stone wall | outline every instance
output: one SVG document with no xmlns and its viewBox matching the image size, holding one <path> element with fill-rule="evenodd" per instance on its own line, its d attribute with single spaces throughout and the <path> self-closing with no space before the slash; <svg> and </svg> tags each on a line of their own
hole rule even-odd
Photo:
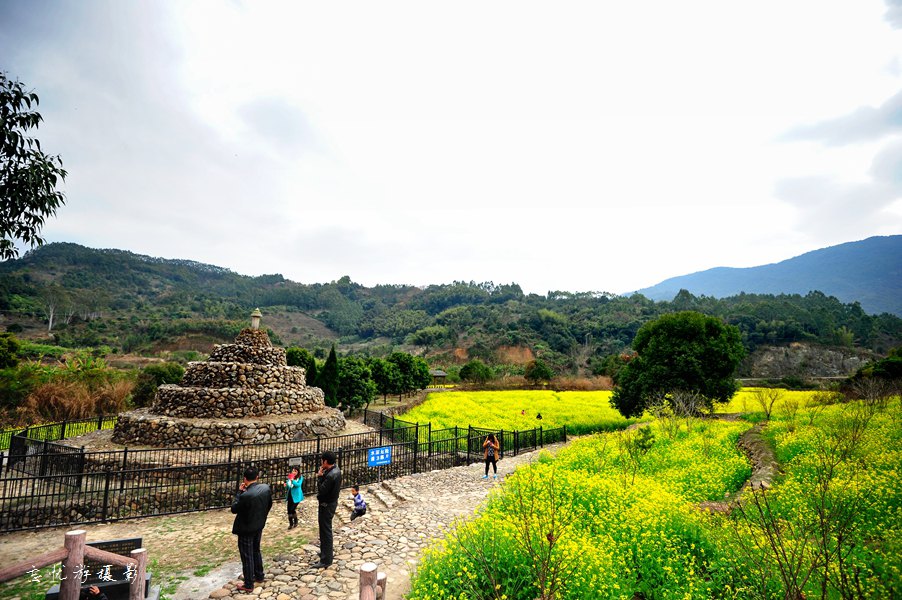
<svg viewBox="0 0 902 600">
<path fill-rule="evenodd" d="M 324 395 L 320 388 L 282 389 L 265 389 L 259 390 L 236 387 L 232 388 L 209 388 L 185 387 L 169 384 L 159 386 L 152 410 L 156 414 L 174 417 L 197 418 L 223 418 L 234 419 L 252 417 L 263 417 L 269 415 L 291 415 L 297 413 L 312 413 L 324 408 Z"/>
<path fill-rule="evenodd" d="M 268 348 L 245 346 L 234 344 L 220 344 L 214 346 L 209 358 L 209 362 L 224 362 L 247 363 L 280 367 L 287 365 L 286 351 L 281 348 Z"/>
<path fill-rule="evenodd" d="M 120 415 L 113 437 L 115 443 L 129 445 L 143 445 L 161 447 L 193 447 L 269 441 L 289 441 L 316 437 L 319 427 L 333 432 L 343 429 L 345 425 L 344 417 L 339 410 L 328 409 L 291 418 L 273 420 L 263 419 L 238 421 L 176 418 L 151 413 L 145 409 L 133 411 Z"/>
<path fill-rule="evenodd" d="M 274 388 L 284 388 L 297 390 L 306 386 L 305 369 L 300 367 L 276 367 L 258 364 L 229 362 L 207 362 L 190 362 L 180 385 L 187 387 L 223 388 L 238 387 L 255 389 Z"/>
</svg>

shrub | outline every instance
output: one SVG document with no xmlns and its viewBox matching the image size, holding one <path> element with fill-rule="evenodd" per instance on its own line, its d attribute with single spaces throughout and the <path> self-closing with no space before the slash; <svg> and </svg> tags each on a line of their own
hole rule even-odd
<svg viewBox="0 0 902 600">
<path fill-rule="evenodd" d="M 18 421 L 13 413 L 20 407 L 31 392 L 39 385 L 49 379 L 49 370 L 37 363 L 31 362 L 23 362 L 12 368 L 0 369 L 0 410 L 4 413 L 3 420 L 8 421 Z"/>
<path fill-rule="evenodd" d="M 117 379 L 106 383 L 97 390 L 94 400 L 95 410 L 96 414 L 116 414 L 126 409 L 128 398 L 135 386 L 135 382 L 125 379 Z"/>
<path fill-rule="evenodd" d="M 19 360 L 18 356 L 20 349 L 20 344 L 16 337 L 9 333 L 0 333 L 0 369 L 3 369 L 16 366 Z"/>
<path fill-rule="evenodd" d="M 461 380 L 466 381 L 483 383 L 491 379 L 492 379 L 492 372 L 490 368 L 481 361 L 475 358 L 463 366 L 460 370 L 459 375 Z"/>
<path fill-rule="evenodd" d="M 132 401 L 135 406 L 142 407 L 150 403 L 155 396 L 157 388 L 163 384 L 172 384 L 180 382 L 185 372 L 183 367 L 177 363 L 171 362 L 161 364 L 146 366 L 138 377 L 132 395 Z"/>
<path fill-rule="evenodd" d="M 45 422 L 84 418 L 94 414 L 94 402 L 88 389 L 84 384 L 72 381 L 54 381 L 41 384 L 30 393 L 22 407 L 22 414 L 27 422 Z"/>
</svg>

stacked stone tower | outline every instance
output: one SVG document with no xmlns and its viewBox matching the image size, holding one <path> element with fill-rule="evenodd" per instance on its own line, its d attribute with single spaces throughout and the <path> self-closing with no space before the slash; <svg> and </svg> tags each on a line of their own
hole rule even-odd
<svg viewBox="0 0 902 600">
<path fill-rule="evenodd" d="M 252 328 L 243 330 L 232 344 L 216 345 L 207 361 L 190 363 L 180 385 L 160 385 L 151 408 L 136 410 L 120 415 L 113 436 L 113 441 L 120 444 L 177 447 L 189 447 L 296 440 L 326 432 L 332 433 L 344 429 L 345 421 L 341 412 L 325 406 L 322 389 L 306 386 L 304 368 L 287 366 L 285 349 L 272 347 L 265 331 Z M 259 326 L 259 312 L 255 311 L 253 325 Z"/>
</svg>

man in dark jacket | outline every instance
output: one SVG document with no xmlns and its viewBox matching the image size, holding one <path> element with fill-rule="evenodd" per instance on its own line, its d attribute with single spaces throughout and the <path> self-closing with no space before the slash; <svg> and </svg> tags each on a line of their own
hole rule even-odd
<svg viewBox="0 0 902 600">
<path fill-rule="evenodd" d="M 238 546 L 241 559 L 244 583 L 236 588 L 242 592 L 253 592 L 254 582 L 262 582 L 264 578 L 263 561 L 260 547 L 263 529 L 273 502 L 271 490 L 267 484 L 258 482 L 258 469 L 251 467 L 244 471 L 244 479 L 231 505 L 231 512 L 236 515 L 231 532 L 238 536 Z"/>
<path fill-rule="evenodd" d="M 332 451 L 327 451 L 322 454 L 322 465 L 317 474 L 318 490 L 317 494 L 318 506 L 318 519 L 320 542 L 320 560 L 312 566 L 316 568 L 326 568 L 332 564 L 333 558 L 333 541 L 332 520 L 337 509 L 338 499 L 342 484 L 342 477 L 340 469 L 336 464 L 336 456 Z"/>
</svg>

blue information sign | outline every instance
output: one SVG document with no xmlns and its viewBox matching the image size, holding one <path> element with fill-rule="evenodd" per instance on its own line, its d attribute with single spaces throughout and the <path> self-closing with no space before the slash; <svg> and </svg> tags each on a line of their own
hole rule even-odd
<svg viewBox="0 0 902 600">
<path fill-rule="evenodd" d="M 391 464 L 392 458 L 392 448 L 390 445 L 385 447 L 373 448 L 368 449 L 368 467 L 374 467 Z"/>
</svg>

